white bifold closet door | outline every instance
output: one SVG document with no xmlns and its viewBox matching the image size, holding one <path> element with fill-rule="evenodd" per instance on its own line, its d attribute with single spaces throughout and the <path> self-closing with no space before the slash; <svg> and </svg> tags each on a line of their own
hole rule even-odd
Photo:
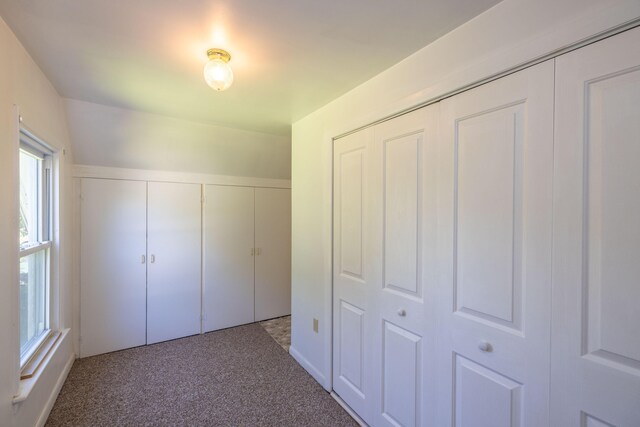
<svg viewBox="0 0 640 427">
<path fill-rule="evenodd" d="M 81 208 L 80 278 L 81 282 L 80 303 L 80 356 L 85 357 L 146 344 L 146 209 L 147 182 L 83 178 L 81 182 Z"/>
<path fill-rule="evenodd" d="M 291 189 L 261 188 L 255 188 L 255 296 L 255 322 L 291 314 Z"/>
<path fill-rule="evenodd" d="M 370 317 L 373 323 L 373 373 L 375 426 L 416 426 L 429 424 L 427 389 L 433 386 L 433 379 L 424 374 L 425 363 L 433 363 L 433 323 L 425 318 L 427 308 L 432 306 L 425 287 L 436 279 L 436 189 L 438 105 L 436 104 L 399 117 L 374 127 L 371 166 L 372 210 L 368 216 L 375 235 L 372 240 L 379 243 L 373 250 L 369 262 L 373 263 L 377 278 L 372 289 L 374 309 Z"/>
<path fill-rule="evenodd" d="M 557 58 L 554 233 L 553 307 L 551 396 L 552 426 L 609 427 L 640 427 L 640 216 L 640 29 L 636 28 Z"/>
<path fill-rule="evenodd" d="M 333 385 L 335 392 L 370 425 L 410 426 L 423 424 L 427 402 L 425 390 L 430 385 L 422 370 L 434 344 L 425 338 L 428 327 L 425 317 L 425 283 L 435 279 L 436 185 L 435 181 L 437 121 L 438 105 L 434 105 L 336 140 L 334 150 L 334 324 Z"/>
<path fill-rule="evenodd" d="M 373 233 L 369 217 L 372 210 L 370 169 L 372 145 L 370 140 L 372 129 L 366 129 L 340 139 L 334 143 L 334 184 L 333 289 L 333 390 L 368 424 L 372 423 L 375 401 L 373 359 L 374 354 L 373 339 L 375 327 L 369 319 L 375 309 L 372 299 L 376 288 L 381 284 L 380 266 L 370 261 L 379 250 L 379 234 Z"/>
<path fill-rule="evenodd" d="M 428 292 L 436 299 L 436 323 L 431 326 L 437 335 L 435 371 L 431 375 L 437 375 L 437 419 L 434 425 L 475 427 L 544 426 L 549 424 L 549 401 L 552 211 L 554 62 L 550 60 L 442 101 L 441 106 L 438 172 L 438 252 L 440 260 L 439 277 Z"/>
<path fill-rule="evenodd" d="M 200 333 L 201 307 L 201 185 L 196 184 L 148 182 L 148 238 L 147 303 L 147 344 L 159 342 Z"/>
<path fill-rule="evenodd" d="M 254 322 L 254 188 L 210 185 L 205 185 L 204 231 L 204 283 L 203 296 L 204 332 Z"/>
</svg>

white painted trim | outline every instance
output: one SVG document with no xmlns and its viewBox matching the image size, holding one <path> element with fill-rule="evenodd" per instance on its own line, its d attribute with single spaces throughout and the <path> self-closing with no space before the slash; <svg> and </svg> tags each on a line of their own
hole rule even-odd
<svg viewBox="0 0 640 427">
<path fill-rule="evenodd" d="M 368 427 L 368 426 L 356 413 L 356 412 L 351 409 L 340 397 L 336 393 L 332 391 L 331 393 L 330 391 L 330 395 L 349 415 L 362 427 Z"/>
<path fill-rule="evenodd" d="M 39 379 L 47 368 L 47 366 L 51 361 L 66 339 L 69 334 L 70 329 L 61 330 L 61 335 L 53 347 L 49 352 L 34 376 L 28 379 L 20 380 L 19 385 L 18 393 L 13 397 L 12 402 L 14 405 L 25 401 L 29 396 Z M 75 357 L 72 352 L 72 356 Z"/>
<path fill-rule="evenodd" d="M 59 393 L 72 367 L 76 357 L 74 353 L 71 353 L 69 358 L 55 385 L 53 390 L 36 423 L 36 427 L 42 427 L 44 426 L 55 403 Z"/>
<path fill-rule="evenodd" d="M 20 107 L 14 104 L 13 109 L 14 119 L 13 117 L 12 150 L 16 167 L 11 177 L 17 182 L 19 182 L 19 159 L 20 137 L 21 120 Z M 12 338 L 14 343 L 19 343 L 19 311 L 17 307 L 19 307 L 19 295 L 18 286 L 10 286 L 11 290 L 9 296 L 14 304 L 11 304 L 12 308 L 10 312 L 11 325 L 17 326 L 12 328 L 13 334 L 9 336 Z M 11 369 L 11 391 L 18 395 L 20 388 L 20 369 L 21 371 L 19 345 L 16 352 L 14 351 L 11 359 L 7 362 L 7 368 Z M 19 191 L 14 191 L 13 198 L 14 206 L 19 206 Z M 13 283 L 17 284 L 19 279 L 19 273 L 16 272 L 10 273 Z M 15 264 L 19 263 L 19 246 L 15 244 Z"/>
<path fill-rule="evenodd" d="M 46 150 L 48 155 L 53 155 L 61 150 L 59 144 L 55 144 L 50 141 L 46 141 L 39 137 L 37 132 L 34 131 L 29 125 L 29 119 L 25 120 L 23 116 L 18 112 L 18 119 L 19 133 L 25 135 L 38 145 L 40 145 L 42 149 Z"/>
<path fill-rule="evenodd" d="M 123 180 L 146 181 L 225 185 L 232 186 L 260 187 L 275 188 L 291 188 L 291 180 L 280 179 L 219 175 L 172 171 L 150 170 L 121 168 L 86 165 L 74 165 L 73 170 L 73 177 L 84 178 L 97 178 Z"/>
<path fill-rule="evenodd" d="M 322 385 L 326 384 L 325 383 L 325 378 L 321 371 L 314 366 L 291 345 L 289 349 L 289 354 L 311 375 L 314 379 Z M 328 389 L 326 390 L 329 392 L 332 390 Z"/>
<path fill-rule="evenodd" d="M 636 16 L 631 19 L 619 20 L 633 8 L 627 4 L 611 10 L 611 15 L 606 17 L 589 15 L 572 23 L 562 31 L 563 41 L 555 44 L 544 37 L 534 41 L 529 40 L 524 46 L 514 46 L 509 50 L 495 55 L 492 60 L 470 65 L 463 74 L 455 73 L 430 87 L 402 98 L 385 106 L 381 109 L 363 113 L 358 116 L 327 125 L 323 133 L 323 157 L 328 158 L 329 169 L 326 174 L 323 184 L 324 204 L 324 223 L 330 226 L 323 239 L 323 249 L 325 260 L 325 290 L 324 294 L 325 302 L 324 314 L 325 318 L 324 354 L 325 358 L 323 381 L 319 381 L 327 391 L 332 390 L 333 320 L 333 229 L 333 145 L 335 139 L 384 121 L 440 101 L 446 98 L 528 67 L 543 60 L 554 58 L 589 44 L 625 31 L 640 25 L 640 17 Z M 330 103 L 319 109 L 331 108 Z"/>
<path fill-rule="evenodd" d="M 333 137 L 324 136 L 332 142 L 323 150 L 323 155 L 330 166 L 330 170 L 325 184 L 329 189 L 323 193 L 325 196 L 324 205 L 329 206 L 329 210 L 324 213 L 329 216 L 322 222 L 329 225 L 329 230 L 324 234 L 323 245 L 325 256 L 325 266 L 324 271 L 325 281 L 329 283 L 329 287 L 325 287 L 324 297 L 325 301 L 329 303 L 325 305 L 323 326 L 325 331 L 328 331 L 324 337 L 325 346 L 324 351 L 324 369 L 326 381 L 322 384 L 327 391 L 333 391 L 333 294 L 334 290 L 333 283 L 333 240 L 334 232 L 333 228 L 334 224 L 333 211 L 333 190 L 334 168 L 333 160 L 334 150 Z"/>
</svg>

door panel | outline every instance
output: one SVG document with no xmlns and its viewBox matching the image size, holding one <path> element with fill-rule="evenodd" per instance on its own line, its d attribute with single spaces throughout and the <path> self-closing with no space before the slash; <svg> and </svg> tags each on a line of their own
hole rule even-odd
<svg viewBox="0 0 640 427">
<path fill-rule="evenodd" d="M 582 413 L 582 417 L 581 418 L 582 422 L 581 426 L 590 427 L 614 427 L 614 426 L 585 413 Z"/>
<path fill-rule="evenodd" d="M 412 426 L 417 424 L 417 417 L 420 412 L 419 407 L 420 403 L 422 369 L 421 362 L 422 338 L 389 322 L 385 322 L 384 326 L 383 347 L 384 358 L 383 363 L 382 417 L 391 425 L 406 426 Z"/>
<path fill-rule="evenodd" d="M 437 425 L 473 426 L 478 425 L 541 426 L 549 423 L 549 372 L 552 212 L 553 112 L 554 68 L 551 60 L 453 97 L 441 102 L 438 174 L 438 236 L 440 267 L 439 283 L 429 292 L 437 298 L 437 358 L 438 384 Z M 524 390 L 516 416 L 509 418 L 514 399 L 507 390 Z M 486 386 L 487 393 L 475 392 Z M 485 413 L 485 420 L 474 419 Z M 493 407 L 495 412 L 482 412 Z"/>
<path fill-rule="evenodd" d="M 85 357 L 142 345 L 146 343 L 146 231 L 147 227 L 146 212 L 147 182 L 82 178 L 81 183 L 81 226 L 80 273 L 81 277 L 80 308 L 80 327 L 81 331 L 80 356 Z"/>
<path fill-rule="evenodd" d="M 491 427 L 508 427 L 521 425 L 522 385 L 493 371 L 459 355 L 455 355 L 455 426 Z"/>
<path fill-rule="evenodd" d="M 363 279 L 363 228 L 364 178 L 363 174 L 365 169 L 364 160 L 365 155 L 363 151 L 365 148 L 341 154 L 339 167 L 340 177 L 340 208 L 339 214 L 340 234 L 339 248 L 340 252 L 339 265 L 340 274 Z"/>
<path fill-rule="evenodd" d="M 340 346 L 340 350 L 338 363 L 340 379 L 352 387 L 357 394 L 364 398 L 363 379 L 364 331 L 364 312 L 360 309 L 344 301 L 341 301 L 340 312 L 340 333 L 339 338 Z"/>
<path fill-rule="evenodd" d="M 201 325 L 201 185 L 176 183 L 148 182 L 148 254 L 149 260 L 147 272 L 147 344 L 164 341 L 200 333 Z"/>
<path fill-rule="evenodd" d="M 373 327 L 369 318 L 372 307 L 371 295 L 376 282 L 381 280 L 372 272 L 375 267 L 371 252 L 376 246 L 369 231 L 370 194 L 369 159 L 371 129 L 366 129 L 335 141 L 334 146 L 334 222 L 333 251 L 334 261 L 333 284 L 334 288 L 333 331 L 333 389 L 366 423 L 371 423 L 372 407 L 374 403 L 371 360 L 373 343 L 372 339 Z"/>
<path fill-rule="evenodd" d="M 454 291 L 457 312 L 520 329 L 521 269 L 522 224 L 521 219 L 523 128 L 524 124 L 523 103 L 514 106 L 481 113 L 456 121 L 457 147 L 457 254 L 455 287 Z"/>
<path fill-rule="evenodd" d="M 587 351 L 592 355 L 615 359 L 620 363 L 630 365 L 640 370 L 640 339 L 632 339 L 627 328 L 620 328 L 627 323 L 640 325 L 640 312 L 636 304 L 640 299 L 640 286 L 636 286 L 640 275 L 640 263 L 635 261 L 640 245 L 640 175 L 638 171 L 640 123 L 640 78 L 640 66 L 590 83 L 587 87 L 588 107 L 587 163 L 586 210 L 587 276 L 585 290 L 587 318 L 585 322 Z"/>
<path fill-rule="evenodd" d="M 254 314 L 254 188 L 205 185 L 204 231 L 204 279 L 203 300 L 204 328 L 205 332 L 253 322 Z"/>
<path fill-rule="evenodd" d="M 256 249 L 255 266 L 255 322 L 291 314 L 291 191 L 287 189 L 255 188 L 255 245 Z"/>
<path fill-rule="evenodd" d="M 640 289 L 638 285 L 640 240 L 640 114 L 640 29 L 634 29 L 557 58 L 555 201 L 554 250 L 554 302 L 552 342 L 552 424 L 560 426 L 640 426 L 640 336 L 638 332 Z"/>
<path fill-rule="evenodd" d="M 419 297 L 421 287 L 419 283 L 418 269 L 418 255 L 419 243 L 418 238 L 419 212 L 419 189 L 420 163 L 422 139 L 422 134 L 416 134 L 394 139 L 387 140 L 384 144 L 385 189 L 384 212 L 385 248 L 384 254 L 385 260 L 385 287 L 408 293 Z"/>
</svg>

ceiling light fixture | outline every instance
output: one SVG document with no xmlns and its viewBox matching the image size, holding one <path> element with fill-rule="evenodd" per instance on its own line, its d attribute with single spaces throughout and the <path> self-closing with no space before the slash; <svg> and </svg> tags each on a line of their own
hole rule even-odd
<svg viewBox="0 0 640 427">
<path fill-rule="evenodd" d="M 214 48 L 207 50 L 208 61 L 204 68 L 204 76 L 205 80 L 210 87 L 217 91 L 223 91 L 230 87 L 233 81 L 233 73 L 228 63 L 231 58 L 230 54 L 226 51 L 221 49 Z"/>
</svg>

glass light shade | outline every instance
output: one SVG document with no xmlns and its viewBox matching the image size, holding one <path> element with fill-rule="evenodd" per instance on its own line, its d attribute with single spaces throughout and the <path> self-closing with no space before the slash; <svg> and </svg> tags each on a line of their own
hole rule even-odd
<svg viewBox="0 0 640 427">
<path fill-rule="evenodd" d="M 230 87 L 233 81 L 233 73 L 228 63 L 219 58 L 214 58 L 207 62 L 204 68 L 204 76 L 205 80 L 210 87 L 217 91 L 223 91 Z"/>
</svg>

